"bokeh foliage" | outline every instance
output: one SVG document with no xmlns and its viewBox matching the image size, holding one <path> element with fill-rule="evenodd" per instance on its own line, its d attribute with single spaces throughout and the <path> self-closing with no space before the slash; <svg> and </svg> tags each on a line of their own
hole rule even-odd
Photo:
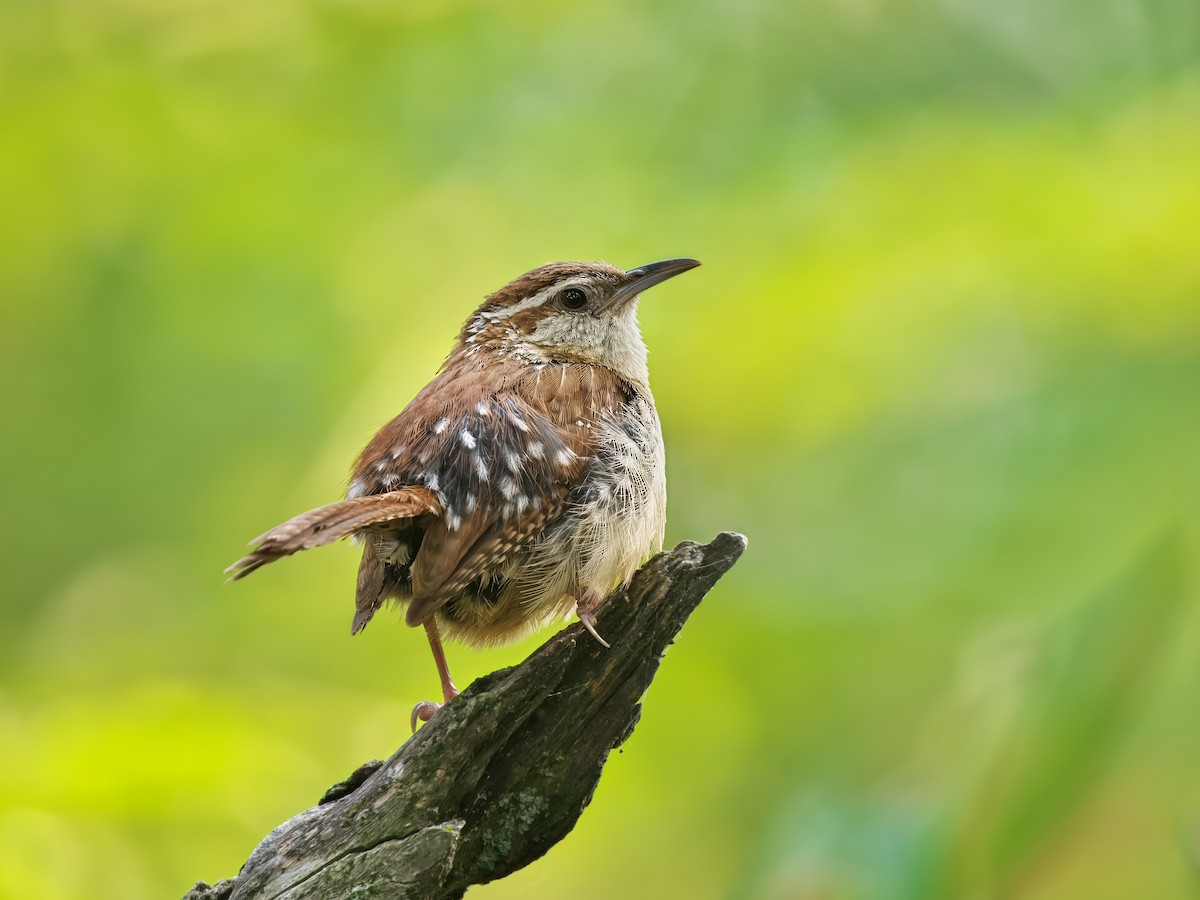
<svg viewBox="0 0 1200 900">
<path fill-rule="evenodd" d="M 1196 614 L 1200 432 L 1200 9 L 1192 0 L 878 0 L 520 3 L 353 0 L 11 0 L 0 6 L 0 311 L 4 582 L 0 621 L 0 898 L 159 898 L 233 872 L 260 836 L 367 758 L 387 754 L 404 737 L 408 708 L 437 688 L 422 636 L 383 620 L 351 641 L 353 550 L 333 548 L 224 588 L 219 573 L 247 539 L 284 516 L 337 496 L 351 455 L 433 373 L 459 323 L 481 295 L 543 260 L 599 257 L 623 265 L 693 254 L 706 266 L 648 295 L 642 314 L 669 449 L 670 542 L 732 528 L 749 534 L 750 551 L 689 623 L 647 699 L 646 714 L 573 836 L 537 865 L 472 897 L 1103 898 L 1194 896 L 1200 859 L 1200 620 Z M 450 650 L 459 684 L 525 655 L 535 642 L 487 653 Z"/>
</svg>

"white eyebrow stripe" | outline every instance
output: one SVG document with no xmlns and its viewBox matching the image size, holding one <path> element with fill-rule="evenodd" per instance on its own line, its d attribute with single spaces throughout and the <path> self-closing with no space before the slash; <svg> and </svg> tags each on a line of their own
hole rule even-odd
<svg viewBox="0 0 1200 900">
<path fill-rule="evenodd" d="M 567 287 L 587 285 L 592 281 L 591 275 L 580 275 L 553 283 L 532 296 L 525 299 L 514 305 L 479 313 L 480 318 L 491 321 L 509 317 L 517 313 L 540 306 L 550 299 L 560 291 Z"/>
</svg>

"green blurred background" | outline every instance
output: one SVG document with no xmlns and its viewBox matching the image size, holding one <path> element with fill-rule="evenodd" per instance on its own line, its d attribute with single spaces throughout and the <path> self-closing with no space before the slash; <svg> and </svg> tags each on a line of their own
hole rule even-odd
<svg viewBox="0 0 1200 900">
<path fill-rule="evenodd" d="M 632 2 L 306 0 L 8 0 L 0 6 L 0 341 L 3 602 L 0 608 L 0 898 L 176 898 L 196 880 L 232 876 L 260 837 L 367 758 L 386 756 L 406 737 L 408 709 L 437 688 L 423 636 L 387 620 L 350 639 L 355 551 L 343 545 L 223 587 L 221 572 L 249 538 L 288 515 L 339 496 L 352 455 L 435 371 L 460 323 L 482 295 L 545 260 L 602 258 L 626 267 L 669 256 L 696 255 L 705 267 L 648 295 L 641 311 L 669 453 L 669 544 L 733 528 L 749 535 L 750 550 L 689 622 L 646 700 L 645 715 L 572 836 L 536 865 L 471 897 L 988 898 L 1195 897 L 1200 889 L 1200 526 L 1200 7 L 1192 0 L 723 0 Z M 459 684 L 524 657 L 536 642 L 491 652 L 449 650 Z"/>
</svg>

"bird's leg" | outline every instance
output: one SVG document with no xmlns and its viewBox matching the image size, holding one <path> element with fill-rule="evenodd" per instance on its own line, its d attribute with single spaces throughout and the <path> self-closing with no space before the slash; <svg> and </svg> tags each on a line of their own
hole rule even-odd
<svg viewBox="0 0 1200 900">
<path fill-rule="evenodd" d="M 443 705 L 458 696 L 459 692 L 451 680 L 446 658 L 435 622 L 431 617 L 424 625 L 438 671 L 444 698 L 443 703 L 436 703 L 429 701 L 423 701 L 415 706 L 410 717 L 410 725 L 415 734 L 418 721 L 428 722 Z"/>
<path fill-rule="evenodd" d="M 576 608 L 576 614 L 588 632 L 605 648 L 611 647 L 598 633 L 596 629 L 596 618 L 595 611 L 604 598 L 593 588 L 587 587 L 577 599 Z"/>
</svg>

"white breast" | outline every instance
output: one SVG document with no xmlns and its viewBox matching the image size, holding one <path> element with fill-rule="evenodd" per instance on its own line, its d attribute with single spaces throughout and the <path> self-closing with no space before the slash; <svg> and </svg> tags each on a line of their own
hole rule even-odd
<svg viewBox="0 0 1200 900">
<path fill-rule="evenodd" d="M 651 398 L 639 396 L 611 417 L 595 424 L 599 447 L 589 476 L 559 523 L 548 529 L 542 541 L 534 548 L 521 577 L 530 595 L 562 597 L 562 612 L 573 608 L 576 592 L 591 587 L 605 595 L 617 584 L 627 581 L 649 555 L 661 549 L 665 524 L 666 493 L 663 445 L 660 424 Z"/>
</svg>

